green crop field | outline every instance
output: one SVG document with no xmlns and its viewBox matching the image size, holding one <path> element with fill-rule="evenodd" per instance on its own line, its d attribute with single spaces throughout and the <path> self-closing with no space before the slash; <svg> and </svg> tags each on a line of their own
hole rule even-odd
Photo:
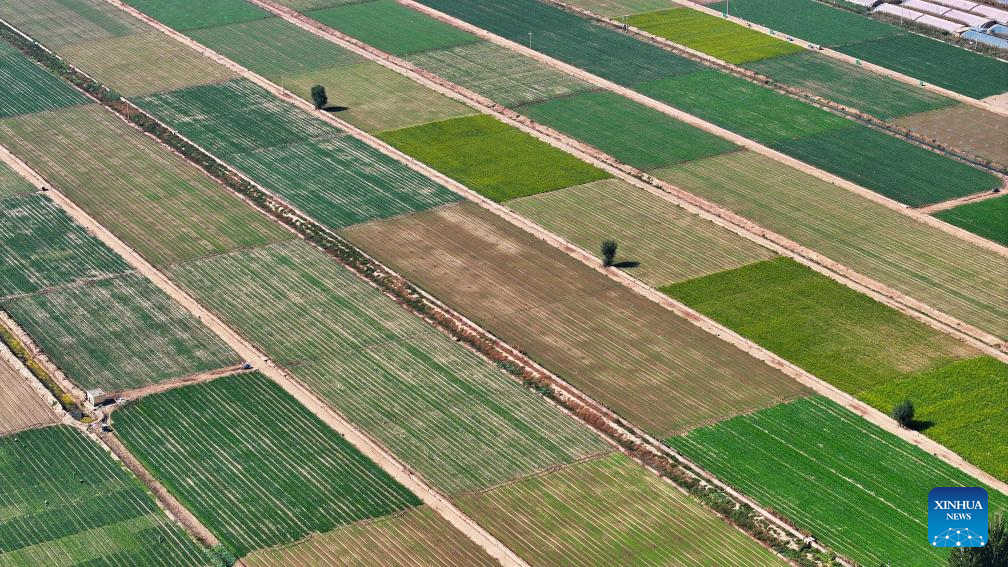
<svg viewBox="0 0 1008 567">
<path fill-rule="evenodd" d="M 74 429 L 64 426 L 53 426 L 0 437 L 0 492 L 4 513 L 0 521 L 0 564 L 15 567 L 31 567 L 41 565 L 145 565 L 204 566 L 210 563 L 207 553 L 161 511 L 141 484 L 99 446 Z"/>
<path fill-rule="evenodd" d="M 731 151 L 738 148 L 733 143 L 684 123 L 661 112 L 647 107 L 608 91 L 598 91 L 579 94 L 521 108 L 520 111 L 535 120 L 600 149 L 623 162 L 641 169 L 649 169 Z"/>
<path fill-rule="evenodd" d="M 990 173 L 917 146 L 888 134 L 860 125 L 854 125 L 844 129 L 778 142 L 772 148 L 905 204 L 916 207 L 985 191 L 1001 185 L 1001 179 Z"/>
<path fill-rule="evenodd" d="M 42 194 L 36 193 L 0 199 L 0 255 L 4 260 L 0 267 L 0 297 L 21 293 L 30 293 L 57 285 L 101 277 L 126 271 L 130 268 L 123 260 L 78 225 L 61 209 Z"/>
<path fill-rule="evenodd" d="M 455 193 L 349 135 L 344 135 L 319 142 L 309 141 L 233 155 L 229 161 L 258 183 L 291 203 L 324 225 L 333 228 L 419 211 L 457 201 L 461 198 Z"/>
<path fill-rule="evenodd" d="M 294 9 L 303 12 L 328 7 L 359 2 L 363 0 L 277 0 L 277 3 Z"/>
<path fill-rule="evenodd" d="M 553 472 L 458 499 L 457 503 L 461 509 L 532 565 L 776 565 L 785 565 L 782 560 L 688 496 L 619 453 L 569 466 Z"/>
<path fill-rule="evenodd" d="M 0 165 L 0 199 L 4 199 L 9 197 L 13 197 L 35 192 L 36 190 L 35 186 L 30 183 L 12 170 L 6 165 Z"/>
<path fill-rule="evenodd" d="M 300 567 L 308 565 L 327 565 L 350 564 L 365 567 L 491 567 L 499 564 L 471 540 L 461 533 L 429 507 L 421 506 L 396 515 L 351 525 L 320 535 L 313 534 L 308 540 L 292 545 L 256 552 L 241 559 L 243 564 L 252 567 Z"/>
<path fill-rule="evenodd" d="M 336 117 L 371 133 L 402 128 L 461 116 L 474 115 L 476 111 L 463 104 L 424 86 L 402 75 L 375 62 L 368 61 L 363 63 L 319 70 L 284 78 L 285 87 L 305 100 L 311 100 L 310 89 L 318 83 L 326 88 L 330 108 Z"/>
<path fill-rule="evenodd" d="M 892 79 L 843 61 L 811 51 L 804 51 L 785 57 L 775 57 L 747 63 L 743 66 L 764 75 L 777 82 L 801 88 L 819 96 L 885 119 L 933 110 L 954 104 L 954 100 L 921 88 Z"/>
<path fill-rule="evenodd" d="M 925 136 L 950 144 L 954 147 L 1003 164 L 1008 164 L 1008 144 L 1004 143 L 1008 133 L 1008 117 L 970 104 L 962 103 L 925 113 L 902 117 L 894 122 Z"/>
<path fill-rule="evenodd" d="M 534 60 L 487 41 L 480 41 L 446 49 L 426 51 L 407 56 L 411 62 L 444 78 L 508 107 L 512 107 L 566 96 L 593 88 L 589 84 Z"/>
<path fill-rule="evenodd" d="M 674 8 L 630 16 L 626 21 L 631 25 L 655 35 L 734 64 L 774 57 L 804 51 L 800 46 L 747 28 L 738 24 L 688 8 Z"/>
<path fill-rule="evenodd" d="M 586 19 L 536 0 L 512 0 L 505 2 L 490 0 L 421 0 L 421 3 L 523 45 L 531 45 L 533 49 L 622 85 L 629 85 L 702 69 L 701 65 L 656 46 L 644 43 L 611 29 L 592 23 Z"/>
<path fill-rule="evenodd" d="M 1004 245 L 1008 247 L 1008 198 L 994 198 L 977 202 L 961 205 L 954 208 L 938 212 L 934 216 L 979 235 Z"/>
<path fill-rule="evenodd" d="M 824 45 L 833 45 L 894 35 L 900 32 L 899 28 L 813 0 L 735 0 L 730 2 L 731 15 L 760 24 L 778 32 L 793 35 L 802 39 Z M 724 12 L 727 1 L 708 4 L 709 8 Z"/>
<path fill-rule="evenodd" d="M 157 31 L 66 45 L 58 48 L 58 53 L 68 61 L 104 84 L 127 96 L 133 96 L 232 79 L 236 77 L 235 73 L 175 40 Z"/>
<path fill-rule="evenodd" d="M 621 17 L 629 14 L 633 14 L 667 8 L 669 4 L 668 0 L 574 0 L 567 3 L 572 5 L 586 9 L 596 14 L 615 17 Z"/>
<path fill-rule="evenodd" d="M 676 108 L 759 142 L 767 144 L 849 127 L 852 123 L 844 118 L 749 81 L 714 69 L 708 69 L 698 72 L 634 86 L 635 90 L 664 102 Z"/>
<path fill-rule="evenodd" d="M 186 31 L 189 37 L 245 67 L 278 83 L 284 83 L 285 77 L 312 71 L 363 62 L 363 58 L 278 17 L 274 17 L 224 26 Z"/>
<path fill-rule="evenodd" d="M 273 246 L 211 258 L 173 269 L 173 277 L 291 372 L 310 389 L 390 449 L 433 484 L 447 493 L 478 489 L 605 450 L 606 446 L 599 438 L 541 400 L 488 363 L 451 341 L 313 248 L 298 242 Z"/>
<path fill-rule="evenodd" d="M 381 50 L 397 55 L 455 46 L 480 41 L 476 36 L 397 3 L 393 0 L 373 0 L 366 2 L 349 4 L 308 12 L 307 16 Z"/>
<path fill-rule="evenodd" d="M 311 533 L 320 533 L 364 519 L 378 517 L 421 503 L 417 498 L 275 383 L 258 373 L 241 374 L 148 396 L 114 413 L 114 425 L 120 437 L 133 454 L 226 545 L 240 556 L 257 549 L 294 542 Z"/>
<path fill-rule="evenodd" d="M 126 125 L 114 114 L 99 106 L 89 106 L 0 120 L 0 141 L 96 219 L 154 264 L 164 264 L 241 247 L 254 246 L 291 237 L 283 228 L 253 210 L 204 175 L 201 171 Z"/>
<path fill-rule="evenodd" d="M 655 176 L 729 209 L 886 285 L 998 336 L 1008 337 L 1008 288 L 1002 284 L 1008 279 L 1008 266 L 998 254 L 970 244 L 957 237 L 926 225 L 898 212 L 752 152 L 735 152 L 678 165 L 655 172 Z"/>
<path fill-rule="evenodd" d="M 640 427 L 661 435 L 710 419 L 721 417 L 805 392 L 797 382 L 649 300 L 621 286 L 570 256 L 470 202 L 414 215 L 360 225 L 344 232 L 356 245 L 478 323 Z M 460 285 L 459 274 L 466 274 Z"/>
<path fill-rule="evenodd" d="M 986 56 L 934 39 L 911 33 L 906 33 L 873 40 L 837 46 L 837 51 L 871 62 L 924 81 L 977 99 L 1004 93 L 1008 88 L 1005 78 L 1008 74 L 1008 62 Z"/>
<path fill-rule="evenodd" d="M 338 136 L 342 131 L 316 118 L 245 79 L 222 83 L 193 87 L 176 91 L 155 94 L 135 100 L 138 105 L 178 131 L 188 138 L 219 158 L 226 159 L 231 154 L 298 142 Z"/>
<path fill-rule="evenodd" d="M 111 392 L 137 387 L 177 377 L 228 366 L 238 362 L 238 356 L 198 321 L 149 281 L 132 272 L 115 278 L 102 280 L 86 285 L 4 300 L 0 304 L 33 339 L 55 364 L 83 389 L 99 388 Z"/>
<path fill-rule="evenodd" d="M 43 44 L 51 48 L 64 44 L 123 36 L 150 30 L 143 23 L 103 0 L 6 0 L 0 3 L 0 17 Z"/>
<path fill-rule="evenodd" d="M 620 180 L 610 179 L 509 201 L 509 207 L 567 240 L 591 252 L 597 252 L 603 240 L 612 238 L 618 242 L 617 265 L 655 287 L 737 267 L 774 256 L 772 252 L 694 215 L 660 198 Z"/>
<path fill-rule="evenodd" d="M 86 104 L 92 100 L 30 60 L 14 48 L 4 43 L 0 43 L 0 81 L 4 86 L 3 94 L 0 98 L 0 118 L 55 109 L 73 105 Z"/>
<path fill-rule="evenodd" d="M 185 30 L 197 28 L 205 28 L 237 23 L 270 17 L 270 13 L 244 0 L 216 0 L 209 2 L 202 0 L 173 0 L 169 2 L 162 0 L 123 0 L 128 4 L 149 16 L 177 30 Z"/>
<path fill-rule="evenodd" d="M 930 566 L 944 563 L 949 553 L 943 549 L 932 549 L 926 545 L 927 513 L 923 504 L 930 488 L 944 486 L 978 486 L 978 481 L 822 397 L 814 396 L 725 421 L 667 440 L 673 446 L 723 480 L 811 532 L 816 539 L 863 565 L 886 563 L 909 566 Z M 998 511 L 1008 511 L 1008 498 L 989 488 L 991 517 Z"/>
<path fill-rule="evenodd" d="M 483 195 L 498 202 L 609 177 L 607 173 L 490 116 L 481 115 L 454 119 L 383 133 L 379 137 L 401 151 L 425 163 Z"/>
</svg>

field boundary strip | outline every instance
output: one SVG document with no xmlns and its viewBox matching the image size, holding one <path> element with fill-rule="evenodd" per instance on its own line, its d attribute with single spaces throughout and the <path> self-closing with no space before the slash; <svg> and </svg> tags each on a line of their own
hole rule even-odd
<svg viewBox="0 0 1008 567">
<path fill-rule="evenodd" d="M 1008 258 L 1008 248 L 1002 245 L 920 212 L 895 200 L 760 143 L 638 92 L 550 56 L 539 52 L 413 0 L 394 0 L 400 4 L 474 34 L 488 41 L 549 66 L 555 69 L 676 119 L 686 124 L 716 135 L 738 145 L 860 196 L 973 244 Z M 263 7 L 270 5 L 276 0 L 247 0 Z M 993 174 L 1004 182 L 1004 175 Z"/>
<path fill-rule="evenodd" d="M 799 543 L 805 536 L 782 520 L 726 487 L 724 492 L 711 494 L 711 486 L 722 486 L 695 466 L 683 466 L 668 447 L 650 447 L 628 429 L 620 418 L 553 375 L 520 352 L 495 337 L 355 248 L 340 237 L 282 202 L 223 163 L 203 152 L 203 157 L 213 160 L 214 168 L 192 156 L 186 158 L 217 176 L 260 196 L 261 200 L 250 197 L 282 223 L 293 227 L 351 270 L 355 275 L 381 290 L 412 312 L 492 361 L 503 364 L 509 373 L 544 396 L 549 397 L 613 444 L 621 446 L 631 456 L 682 490 L 688 491 L 726 519 L 734 517 L 747 505 L 756 512 L 746 512 L 744 527 L 737 518 L 730 521 L 778 553 L 813 553 Z M 180 303 L 203 321 L 240 354 L 249 353 L 248 360 L 262 359 L 268 364 L 260 369 L 332 427 L 343 434 L 379 464 L 397 480 L 414 490 L 417 485 L 427 486 L 405 464 L 395 459 L 375 440 L 353 427 L 339 414 L 290 377 L 212 313 L 180 290 L 160 272 L 131 250 L 126 259 L 149 271 L 151 279 L 165 291 L 176 290 Z M 172 151 L 179 151 L 163 139 L 168 138 L 202 152 L 198 147 L 173 132 L 122 97 L 108 92 L 106 88 L 72 66 L 67 66 L 66 72 L 78 80 L 84 77 L 95 90 L 93 94 L 106 108 L 139 129 L 141 124 L 158 126 L 148 133 L 156 137 Z M 433 489 L 427 488 L 424 501 L 504 564 L 522 565 L 526 564 Z M 557 394 L 559 385 L 564 385 L 566 394 Z M 35 47 L 36 42 L 18 32 Z M 105 229 L 106 237 L 118 240 Z M 63 62 L 46 50 L 53 60 Z M 482 541 L 472 537 L 474 530 Z M 730 502 L 723 501 L 728 494 Z"/>
<path fill-rule="evenodd" d="M 1008 116 L 1008 108 L 992 104 L 982 99 L 977 99 L 921 80 L 876 64 L 853 57 L 825 46 L 820 46 L 816 51 L 843 62 L 856 65 L 862 68 L 883 76 L 897 80 L 906 84 L 922 88 L 949 98 L 1004 116 Z M 688 0 L 671 0 L 678 5 L 724 19 L 771 36 L 776 37 L 774 30 L 759 23 L 749 21 L 730 14 L 725 18 L 724 14 L 699 3 Z M 817 44 L 790 34 L 783 35 L 792 37 L 795 43 L 803 43 L 807 46 Z"/>
<path fill-rule="evenodd" d="M 719 206 L 704 200 L 621 162 L 594 148 L 535 122 L 529 118 L 409 63 L 356 40 L 270 0 L 248 0 L 321 37 L 326 38 L 446 95 L 470 105 L 555 147 L 568 152 L 648 192 L 771 250 L 790 257 L 835 280 L 942 332 L 956 337 L 1008 363 L 1005 345 L 1001 339 L 865 276 Z M 476 194 L 463 185 L 391 147 L 379 139 L 327 113 L 317 114 L 322 119 L 347 131 L 426 176 L 434 178 L 466 197 L 526 230 L 534 226 L 532 232 L 542 238 L 546 231 L 502 205 Z M 282 88 L 194 41 L 196 47 L 222 64 L 234 66 L 246 77 L 280 97 L 312 113 L 314 109 L 306 102 L 296 97 L 290 98 Z M 926 215 L 920 216 L 998 247 L 1008 256 L 1008 249 Z M 570 252 L 574 246 L 554 236 L 561 249 Z M 174 37 L 181 35 L 180 41 L 193 42 L 187 37 L 169 28 L 165 32 Z M 118 5 L 120 0 L 105 0 Z"/>
<path fill-rule="evenodd" d="M 1008 173 L 1008 165 L 983 158 L 972 153 L 943 142 L 933 143 L 929 138 L 910 129 L 887 121 L 854 107 L 845 105 L 802 88 L 784 83 L 760 73 L 718 58 L 628 24 L 625 33 L 679 55 L 699 62 L 707 66 L 746 80 L 750 82 L 842 117 L 849 118 L 870 128 L 884 132 L 896 138 L 951 159 L 972 165 L 1003 177 Z M 623 24 L 612 18 L 599 15 L 588 10 L 559 0 L 540 0 L 546 4 L 577 14 L 615 30 L 622 30 Z"/>
</svg>

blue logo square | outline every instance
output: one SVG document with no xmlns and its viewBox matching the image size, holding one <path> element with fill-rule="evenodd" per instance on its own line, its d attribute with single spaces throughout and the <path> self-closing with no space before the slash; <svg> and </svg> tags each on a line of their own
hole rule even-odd
<svg viewBox="0 0 1008 567">
<path fill-rule="evenodd" d="M 939 487 L 931 490 L 929 494 L 929 510 L 928 519 L 929 543 L 936 547 L 980 547 L 986 544 L 988 536 L 988 493 L 981 487 Z"/>
</svg>

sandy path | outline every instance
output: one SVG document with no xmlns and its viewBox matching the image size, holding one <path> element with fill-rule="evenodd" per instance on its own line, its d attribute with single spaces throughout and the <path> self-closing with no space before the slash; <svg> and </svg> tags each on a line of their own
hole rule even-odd
<svg viewBox="0 0 1008 567">
<path fill-rule="evenodd" d="M 1005 191 L 1008 186 L 1007 182 L 1002 188 L 1000 193 L 985 192 L 950 200 L 919 208 L 916 210 L 929 214 L 953 208 L 960 205 L 1000 197 L 1005 195 Z"/>
</svg>

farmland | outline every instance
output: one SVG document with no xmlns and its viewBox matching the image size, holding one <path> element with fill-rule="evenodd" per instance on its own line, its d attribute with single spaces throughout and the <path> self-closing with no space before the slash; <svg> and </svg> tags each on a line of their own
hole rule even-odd
<svg viewBox="0 0 1008 567">
<path fill-rule="evenodd" d="M 134 274 L 126 274 L 116 278 L 102 280 L 86 285 L 4 300 L 0 304 L 67 375 L 83 389 L 100 388 L 110 392 L 136 387 L 172 378 L 231 365 L 238 362 L 237 356 L 206 328 L 148 280 Z"/>
<path fill-rule="evenodd" d="M 4 43 L 0 43 L 0 81 L 4 85 L 5 93 L 0 99 L 0 118 L 55 109 L 67 106 L 89 103 L 90 99 L 38 66 L 15 49 Z"/>
<path fill-rule="evenodd" d="M 611 179 L 598 181 L 543 194 L 508 201 L 509 207 L 569 241 L 593 253 L 604 239 L 613 238 L 619 243 L 617 265 L 655 287 L 737 267 L 774 256 L 772 252 L 697 217 L 660 198 L 620 180 Z"/>
<path fill-rule="evenodd" d="M 22 195 L 36 191 L 34 186 L 5 165 L 0 168 L 0 199 L 4 199 Z"/>
<path fill-rule="evenodd" d="M 938 218 L 996 242 L 1008 246 L 1008 225 L 1005 221 L 1008 216 L 1008 199 L 1002 198 L 985 199 L 978 202 L 965 204 L 954 208 L 939 212 L 934 215 Z"/>
<path fill-rule="evenodd" d="M 549 191 L 608 177 L 606 173 L 509 125 L 504 124 L 489 116 L 481 115 L 454 119 L 383 133 L 379 137 L 401 151 L 423 162 L 489 198 L 498 201 Z"/>
<path fill-rule="evenodd" d="M 488 363 L 443 336 L 318 251 L 301 243 L 291 243 L 220 256 L 176 268 L 172 276 L 267 352 L 321 398 L 386 445 L 438 488 L 450 493 L 477 489 L 595 453 L 606 448 L 599 438 L 542 401 Z"/>
<path fill-rule="evenodd" d="M 420 565 L 435 567 L 489 567 L 499 564 L 425 505 L 396 515 L 351 525 L 323 534 L 313 534 L 305 541 L 288 546 L 256 552 L 244 558 L 243 563 L 250 567 L 299 567 L 305 565 L 325 565 L 348 564 L 364 566 L 405 567 Z"/>
<path fill-rule="evenodd" d="M 223 190 L 198 169 L 160 147 L 158 143 L 135 131 L 106 109 L 94 105 L 0 120 L 0 141 L 89 213 L 152 263 L 165 264 L 241 247 L 253 246 L 291 237 L 287 232 Z"/>
<path fill-rule="evenodd" d="M 801 47 L 744 27 L 735 23 L 688 8 L 675 8 L 633 15 L 627 19 L 627 23 L 650 33 L 734 64 L 760 60 L 804 51 Z"/>
<path fill-rule="evenodd" d="M 324 532 L 355 521 L 384 515 L 419 504 L 419 500 L 282 389 L 258 373 L 231 376 L 146 397 L 115 413 L 115 428 L 125 444 L 150 471 L 214 533 L 238 555 L 273 545 L 291 543 L 313 532 Z"/>
<path fill-rule="evenodd" d="M 649 169 L 731 151 L 737 148 L 733 143 L 684 123 L 661 112 L 644 106 L 608 91 L 598 91 L 578 94 L 524 107 L 519 110 L 535 120 L 600 149 L 623 162 L 641 169 Z"/>
<path fill-rule="evenodd" d="M 479 41 L 475 36 L 389 0 L 373 0 L 368 2 L 354 3 L 308 12 L 309 17 L 384 51 L 397 55 L 401 55 L 433 49 L 442 49 Z"/>
<path fill-rule="evenodd" d="M 896 117 L 933 110 L 952 105 L 953 100 L 915 86 L 908 85 L 848 63 L 811 51 L 804 51 L 789 56 L 769 58 L 747 63 L 742 66 L 769 77 L 775 81 L 804 89 L 814 94 L 860 110 L 886 120 Z"/>
<path fill-rule="evenodd" d="M 928 523 L 922 504 L 932 486 L 977 486 L 977 481 L 921 450 L 880 429 L 826 399 L 814 396 L 727 420 L 667 441 L 709 471 L 761 503 L 793 519 L 799 527 L 810 530 L 817 539 L 864 565 L 886 562 L 910 566 L 935 564 L 946 559 L 947 552 L 920 545 Z M 989 489 L 991 514 L 1008 509 L 1008 499 L 996 491 Z"/>
<path fill-rule="evenodd" d="M 127 15 L 115 7 L 102 0 L 8 0 L 0 4 L 0 17 L 35 39 L 51 48 L 65 44 L 129 35 L 148 29 L 145 24 Z"/>
<path fill-rule="evenodd" d="M 0 216 L 0 256 L 5 260 L 0 266 L 0 297 L 24 293 L 32 293 L 49 287 L 112 275 L 130 269 L 125 262 L 82 228 L 45 196 L 37 193 L 0 199 L 0 209 L 4 214 Z"/>
<path fill-rule="evenodd" d="M 174 0 L 169 3 L 158 0 L 125 0 L 125 2 L 157 20 L 175 29 L 184 30 L 212 27 L 266 18 L 271 14 L 243 0 L 214 0 L 212 4 L 203 0 Z"/>
<path fill-rule="evenodd" d="M 5 436 L 14 432 L 29 428 L 56 423 L 57 416 L 52 407 L 48 405 L 22 375 L 4 360 L 0 360 L 0 402 L 4 409 L 0 417 L 0 436 Z M 6 353 L 6 347 L 0 344 L 0 352 Z"/>
<path fill-rule="evenodd" d="M 155 92 L 232 79 L 236 76 L 233 72 L 157 31 L 61 46 L 59 52 L 66 60 L 110 87 L 127 96 L 143 95 Z"/>
<path fill-rule="evenodd" d="M 418 66 L 506 106 L 511 107 L 562 97 L 590 89 L 591 85 L 529 58 L 487 41 L 482 41 L 444 49 L 427 51 L 410 55 L 406 58 Z"/>
<path fill-rule="evenodd" d="M 361 0 L 277 0 L 277 3 L 294 9 L 302 12 L 312 10 L 334 6 L 359 2 Z"/>
<path fill-rule="evenodd" d="M 667 8 L 669 4 L 666 0 L 574 0 L 568 3 L 591 11 L 597 14 L 608 16 L 621 16 L 656 10 L 663 8 Z"/>
<path fill-rule="evenodd" d="M 730 5 L 731 15 L 760 24 L 778 32 L 783 32 L 822 45 L 834 45 L 880 38 L 893 35 L 900 32 L 899 28 L 811 0 L 737 0 Z M 713 9 L 724 13 L 726 2 L 718 2 L 707 5 Z"/>
<path fill-rule="evenodd" d="M 781 560 L 669 484 L 641 468 L 619 452 L 604 457 L 575 464 L 553 472 L 458 499 L 458 505 L 532 565 L 664 565 L 681 564 L 704 565 L 783 565 Z"/>
<path fill-rule="evenodd" d="M 895 138 L 885 133 L 860 125 L 855 125 L 845 129 L 780 142 L 770 146 L 777 150 L 910 206 L 919 206 L 986 191 L 1001 185 L 1001 180 L 992 174 Z"/>
<path fill-rule="evenodd" d="M 206 553 L 163 513 L 144 490 L 141 484 L 97 445 L 69 427 L 54 426 L 0 437 L 0 506 L 5 510 L 0 525 L 0 564 L 16 566 L 87 564 L 185 566 L 207 565 Z"/>
<path fill-rule="evenodd" d="M 958 238 L 927 226 L 909 217 L 751 152 L 736 152 L 678 165 L 655 172 L 656 176 L 704 198 L 726 207 L 778 233 L 898 290 L 998 336 L 1008 337 L 1008 290 L 1001 284 L 1008 276 L 1008 269 L 1000 256 L 964 242 Z"/>
<path fill-rule="evenodd" d="M 936 138 L 955 147 L 1004 164 L 1008 163 L 1008 146 L 1004 142 L 1008 134 L 1008 117 L 967 104 L 958 104 L 946 108 L 903 117 L 893 122 L 897 124 L 911 129 L 927 137 Z"/>
<path fill-rule="evenodd" d="M 661 306 L 622 287 L 553 247 L 541 245 L 536 238 L 472 204 L 465 204 L 355 227 L 345 232 L 355 244 L 494 333 L 639 426 L 662 435 L 699 422 L 802 393 L 803 389 L 793 380 L 725 342 L 715 338 Z M 464 282 L 459 282 L 459 273 L 467 274 Z"/>
</svg>

